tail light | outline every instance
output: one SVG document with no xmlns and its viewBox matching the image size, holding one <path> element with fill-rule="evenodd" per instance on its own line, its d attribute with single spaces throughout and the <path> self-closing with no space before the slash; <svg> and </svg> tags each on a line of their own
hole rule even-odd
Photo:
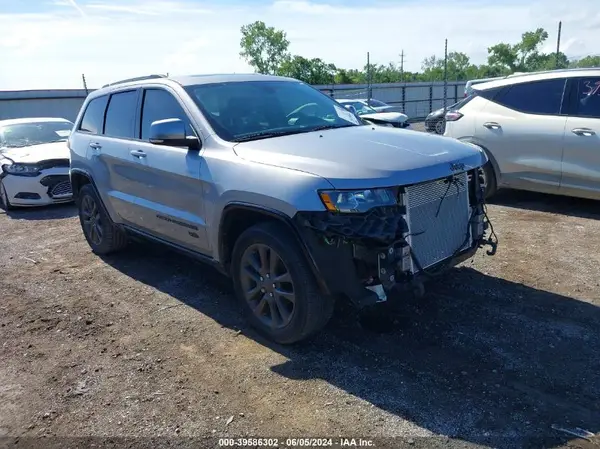
<svg viewBox="0 0 600 449">
<path fill-rule="evenodd" d="M 446 113 L 445 118 L 446 121 L 456 121 L 463 117 L 463 116 L 464 115 L 457 111 L 450 111 Z"/>
</svg>

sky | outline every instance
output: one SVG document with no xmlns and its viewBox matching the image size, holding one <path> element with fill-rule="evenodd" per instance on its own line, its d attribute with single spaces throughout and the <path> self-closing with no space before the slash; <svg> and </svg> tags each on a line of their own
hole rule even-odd
<svg viewBox="0 0 600 449">
<path fill-rule="evenodd" d="M 363 68 L 369 51 L 372 64 L 398 63 L 404 50 L 404 70 L 418 71 L 424 58 L 433 54 L 443 57 L 446 37 L 449 51 L 463 51 L 471 57 L 472 62 L 483 63 L 487 57 L 487 47 L 499 42 L 516 43 L 523 32 L 542 27 L 550 33 L 545 51 L 555 51 L 558 23 L 562 21 L 561 50 L 569 56 L 579 57 L 600 52 L 600 11 L 597 0 L 425 0 L 73 0 L 0 0 L 0 90 L 83 88 L 82 73 L 86 78 L 88 87 L 95 88 L 112 81 L 151 73 L 188 74 L 253 72 L 240 57 L 240 27 L 256 20 L 285 31 L 290 42 L 289 52 L 311 58 L 319 57 L 342 68 Z"/>
</svg>

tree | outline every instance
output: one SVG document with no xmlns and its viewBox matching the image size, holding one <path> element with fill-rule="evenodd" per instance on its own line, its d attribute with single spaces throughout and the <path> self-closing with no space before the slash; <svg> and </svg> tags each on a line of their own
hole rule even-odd
<svg viewBox="0 0 600 449">
<path fill-rule="evenodd" d="M 246 60 L 258 73 L 267 74 L 276 74 L 280 69 L 283 63 L 289 59 L 288 49 L 289 43 L 285 32 L 276 29 L 272 27 L 267 27 L 265 23 L 261 21 L 257 21 L 251 24 L 242 26 L 241 31 L 242 37 L 240 43 L 241 49 L 240 56 Z"/>
<path fill-rule="evenodd" d="M 548 61 L 539 53 L 539 49 L 548 38 L 548 34 L 543 28 L 539 28 L 532 32 L 526 32 L 522 34 L 521 42 L 514 44 L 500 43 L 488 48 L 488 62 L 490 66 L 498 68 L 506 74 L 517 72 L 525 72 L 534 70 L 538 70 L 541 61 Z"/>
<path fill-rule="evenodd" d="M 574 61 L 571 62 L 570 66 L 574 68 L 583 68 L 600 67 L 600 55 L 596 55 L 592 56 L 587 56 L 578 60 Z"/>
<path fill-rule="evenodd" d="M 330 84 L 334 82 L 334 77 L 337 70 L 335 65 L 326 63 L 319 58 L 307 59 L 301 56 L 296 55 L 283 62 L 277 72 L 280 75 L 295 78 L 310 84 L 317 85 Z"/>
<path fill-rule="evenodd" d="M 397 64 L 391 63 L 385 65 L 371 64 L 360 69 L 342 69 L 319 58 L 308 59 L 300 55 L 292 55 L 288 52 L 289 42 L 284 31 L 266 26 L 264 22 L 258 21 L 241 27 L 242 38 L 240 42 L 241 50 L 240 55 L 259 73 L 289 76 L 313 85 L 342 84 L 365 84 L 370 80 L 373 84 L 386 83 L 425 81 L 444 81 L 444 59 L 433 55 L 423 60 L 420 73 L 401 72 Z M 548 34 L 542 27 L 522 34 L 520 42 L 515 44 L 499 43 L 488 48 L 488 64 L 474 65 L 467 54 L 455 51 L 449 53 L 446 63 L 447 79 L 461 81 L 472 79 L 497 77 L 517 72 L 527 72 L 572 67 L 600 67 L 600 55 L 590 55 L 576 61 L 570 61 L 564 53 L 542 53 L 541 48 L 548 38 Z"/>
<path fill-rule="evenodd" d="M 470 58 L 465 53 L 459 52 L 449 52 L 446 65 L 447 80 L 465 80 L 475 78 L 479 76 L 479 68 L 470 62 Z M 433 55 L 425 59 L 422 64 L 423 78 L 426 81 L 433 81 L 444 80 L 444 60 Z"/>
</svg>

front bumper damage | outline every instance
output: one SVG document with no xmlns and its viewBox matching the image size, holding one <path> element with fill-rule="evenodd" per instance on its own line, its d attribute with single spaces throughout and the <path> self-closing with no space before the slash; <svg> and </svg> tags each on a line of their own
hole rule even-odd
<svg viewBox="0 0 600 449">
<path fill-rule="evenodd" d="M 478 175 L 469 172 L 469 202 L 470 216 L 465 225 L 465 242 L 449 257 L 423 269 L 410 243 L 411 230 L 407 218 L 407 206 L 403 205 L 374 208 L 364 214 L 347 214 L 322 211 L 298 213 L 295 218 L 297 228 L 309 251 L 322 285 L 330 294 L 347 296 L 359 309 L 387 300 L 388 295 L 402 291 L 411 290 L 418 295 L 424 294 L 424 281 L 442 273 L 475 255 L 479 248 L 490 245 L 487 255 L 492 255 L 496 252 L 497 239 L 487 215 Z"/>
</svg>

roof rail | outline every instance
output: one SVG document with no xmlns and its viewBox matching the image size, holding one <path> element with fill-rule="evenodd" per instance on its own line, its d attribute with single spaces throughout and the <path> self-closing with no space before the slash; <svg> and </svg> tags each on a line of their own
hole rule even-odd
<svg viewBox="0 0 600 449">
<path fill-rule="evenodd" d="M 150 75 L 137 77 L 121 80 L 107 84 L 103 85 L 102 88 L 119 84 L 130 82 L 146 80 L 161 78 L 167 78 L 167 76 L 165 75 L 157 74 L 154 74 Z"/>
</svg>

